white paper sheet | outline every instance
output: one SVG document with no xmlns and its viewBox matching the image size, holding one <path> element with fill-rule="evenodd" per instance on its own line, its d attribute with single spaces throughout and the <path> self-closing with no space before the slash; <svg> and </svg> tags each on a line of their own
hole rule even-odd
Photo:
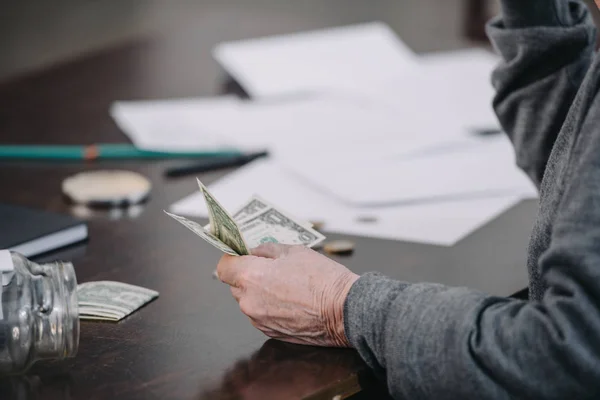
<svg viewBox="0 0 600 400">
<path fill-rule="evenodd" d="M 279 159 L 284 167 L 309 183 L 345 202 L 356 205 L 385 205 L 419 201 L 429 201 L 442 198 L 475 197 L 488 194 L 536 197 L 536 189 L 529 179 L 516 165 L 513 148 L 505 136 L 499 135 L 493 138 L 481 139 L 474 139 L 471 144 L 438 154 L 434 152 L 418 157 L 363 161 L 358 162 L 341 160 L 334 157 L 314 157 L 308 162 L 301 163 L 301 158 L 289 156 Z"/>
<path fill-rule="evenodd" d="M 311 92 L 358 93 L 368 96 L 380 104 L 386 103 L 398 112 L 399 121 L 405 114 L 426 113 L 434 115 L 441 125 L 453 119 L 459 119 L 461 124 L 473 129 L 488 129 L 500 127 L 491 106 L 494 90 L 491 83 L 491 73 L 501 59 L 492 52 L 482 49 L 470 49 L 433 53 L 417 56 L 399 39 L 387 25 L 380 23 L 370 23 L 330 29 L 224 43 L 217 46 L 213 53 L 218 62 L 254 97 L 261 98 Z"/>
<path fill-rule="evenodd" d="M 115 103 L 110 111 L 117 123 L 138 147 L 150 150 L 173 151 L 226 149 L 235 148 L 244 151 L 268 150 L 283 157 L 323 154 L 337 163 L 342 160 L 359 161 L 374 158 L 378 160 L 408 155 L 425 149 L 468 140 L 472 131 L 478 129 L 493 129 L 499 126 L 491 106 L 493 91 L 490 81 L 491 71 L 499 60 L 494 54 L 478 49 L 453 52 L 433 53 L 419 58 L 419 63 L 392 75 L 381 74 L 386 84 L 363 81 L 364 75 L 357 75 L 353 81 L 358 86 L 353 89 L 339 87 L 335 93 L 323 93 L 308 95 L 282 96 L 256 101 L 242 101 L 230 96 L 215 98 Z M 357 32 L 352 29 L 333 30 L 334 43 L 341 39 L 342 43 Z M 380 37 L 382 26 L 367 24 L 357 31 L 376 32 L 375 37 Z M 300 34 L 299 44 L 310 49 L 313 44 Z M 306 37 L 322 36 L 308 32 Z"/>
<path fill-rule="evenodd" d="M 432 79 L 428 88 L 434 90 L 433 94 L 443 98 L 443 102 L 451 106 L 452 110 L 465 119 L 473 127 L 500 126 L 492 106 L 493 98 L 496 92 L 492 84 L 492 72 L 500 65 L 501 57 L 484 49 L 466 49 L 464 50 L 430 53 L 421 57 L 424 73 Z"/>
<path fill-rule="evenodd" d="M 416 113 L 407 113 L 403 116 L 366 101 L 361 96 L 347 95 L 324 95 L 251 102 L 235 101 L 230 99 L 150 102 L 119 102 L 113 106 L 111 114 L 136 145 L 144 149 L 178 151 L 193 149 L 209 149 L 231 147 L 247 151 L 253 151 L 267 149 L 282 156 L 293 155 L 305 158 L 307 154 L 334 154 L 339 158 L 358 160 L 373 157 L 380 159 L 405 155 L 451 141 L 462 140 L 463 132 L 460 126 L 449 123 L 442 126 L 429 116 Z"/>
<path fill-rule="evenodd" d="M 244 40 L 219 44 L 213 51 L 213 56 L 223 67 L 246 91 L 250 96 L 255 98 L 336 89 L 350 89 L 370 83 L 385 82 L 392 79 L 416 62 L 416 56 L 397 36 L 386 24 L 379 22 L 368 23 L 300 33 Z"/>
<path fill-rule="evenodd" d="M 210 126 L 207 120 L 212 120 L 214 125 L 218 123 L 221 113 L 234 113 L 239 105 L 239 99 L 233 95 L 211 98 L 190 98 L 149 101 L 120 101 L 113 104 L 110 110 L 111 115 L 119 127 L 132 141 L 139 148 L 147 150 L 180 152 L 217 150 L 231 147 L 226 138 L 209 129 L 203 129 L 203 122 Z"/>
<path fill-rule="evenodd" d="M 495 91 L 491 82 L 492 71 L 498 66 L 500 59 L 497 55 L 482 49 L 468 49 L 466 50 L 432 53 L 422 56 L 419 60 L 418 68 L 410 69 L 388 81 L 383 85 L 370 85 L 360 89 L 360 93 L 375 103 L 387 106 L 398 115 L 399 121 L 407 113 L 421 113 L 436 121 L 439 127 L 449 124 L 461 126 L 466 132 L 484 129 L 501 129 L 492 106 Z"/>
<path fill-rule="evenodd" d="M 324 231 L 364 236 L 426 243 L 444 246 L 451 246 L 469 234 L 518 202 L 522 196 L 514 195 L 489 197 L 389 207 L 352 207 L 337 201 L 329 196 L 301 183 L 288 174 L 274 160 L 266 159 L 256 161 L 241 168 L 209 186 L 212 193 L 228 210 L 234 210 L 253 194 L 257 194 L 298 218 L 324 222 Z M 207 217 L 207 211 L 200 193 L 194 193 L 169 207 L 172 212 L 194 217 Z M 365 218 L 374 219 L 374 222 L 360 222 Z"/>
</svg>

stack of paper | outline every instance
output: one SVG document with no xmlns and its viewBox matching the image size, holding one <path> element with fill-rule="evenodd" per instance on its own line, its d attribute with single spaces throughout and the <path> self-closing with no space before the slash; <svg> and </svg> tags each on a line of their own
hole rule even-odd
<svg viewBox="0 0 600 400">
<path fill-rule="evenodd" d="M 111 115 L 122 131 L 126 133 L 135 145 L 142 149 L 148 150 L 182 152 L 197 150 L 214 150 L 229 147 L 227 140 L 216 132 L 202 129 L 199 124 L 222 112 L 230 112 L 238 108 L 239 100 L 234 96 L 223 96 L 218 98 L 165 100 L 134 102 L 115 102 L 110 111 Z"/>
<path fill-rule="evenodd" d="M 379 160 L 375 158 L 368 160 L 356 162 L 338 160 L 334 157 L 312 157 L 309 162 L 302 158 L 289 155 L 278 159 L 281 165 L 298 176 L 343 202 L 358 205 L 389 205 L 401 203 L 486 196 L 509 195 L 518 195 L 529 197 L 537 195 L 531 180 L 516 165 L 513 148 L 507 138 L 502 135 L 490 138 L 472 139 L 471 143 L 441 152 L 414 157 Z"/>
<path fill-rule="evenodd" d="M 125 132 L 129 132 L 135 146 L 149 150 L 170 150 L 232 148 L 248 151 L 267 149 L 273 154 L 295 154 L 301 156 L 321 154 L 333 156 L 347 160 L 376 156 L 383 159 L 407 154 L 437 146 L 448 141 L 466 141 L 460 126 L 441 126 L 436 122 L 429 131 L 422 128 L 433 119 L 415 115 L 401 118 L 392 112 L 362 99 L 350 96 L 323 95 L 275 101 L 232 102 L 228 97 L 212 99 L 167 102 L 117 102 L 110 111 L 117 122 Z"/>
<path fill-rule="evenodd" d="M 270 98 L 274 96 L 312 92 L 335 91 L 340 89 L 359 90 L 366 86 L 389 81 L 417 64 L 418 57 L 395 34 L 388 26 L 380 22 L 369 23 L 301 33 L 223 43 L 215 47 L 213 54 L 215 58 L 234 79 L 254 98 Z"/>
<path fill-rule="evenodd" d="M 111 109 L 112 116 L 138 147 L 150 150 L 235 149 L 243 151 L 269 150 L 270 160 L 253 163 L 209 187 L 227 207 L 236 207 L 239 200 L 255 194 L 268 198 L 300 218 L 326 221 L 324 230 L 450 245 L 520 199 L 537 195 L 534 187 L 515 165 L 513 148 L 503 135 L 485 138 L 477 133 L 501 129 L 492 108 L 491 72 L 499 61 L 497 56 L 485 50 L 475 49 L 417 56 L 384 24 L 372 23 L 339 28 L 219 44 L 212 53 L 223 68 L 241 84 L 253 100 L 241 100 L 230 96 L 202 99 L 185 99 L 145 102 L 116 102 Z M 195 195 L 174 205 L 171 211 L 194 216 L 208 216 Z"/>
<path fill-rule="evenodd" d="M 311 221 L 323 222 L 323 229 L 327 231 L 373 237 L 429 243 L 438 245 L 451 246 L 474 230 L 521 200 L 522 196 L 516 195 L 507 195 L 491 197 L 476 197 L 439 202 L 425 202 L 389 207 L 357 207 L 344 204 L 322 192 L 293 178 L 275 162 L 269 159 L 256 161 L 226 176 L 209 187 L 212 194 L 228 209 L 238 209 L 246 198 L 256 194 L 277 204 L 296 217 Z M 170 210 L 175 213 L 195 217 L 208 217 L 208 212 L 201 194 L 195 193 L 172 205 Z M 356 190 L 361 190 L 358 182 Z"/>
</svg>

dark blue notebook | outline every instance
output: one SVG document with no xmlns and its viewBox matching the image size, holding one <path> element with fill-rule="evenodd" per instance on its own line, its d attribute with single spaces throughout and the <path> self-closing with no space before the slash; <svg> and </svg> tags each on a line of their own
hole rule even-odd
<svg viewBox="0 0 600 400">
<path fill-rule="evenodd" d="M 71 216 L 35 209 L 3 203 L 0 203 L 0 249 L 9 249 L 20 253 L 27 257 L 31 257 L 70 245 L 87 239 L 88 235 L 87 224 Z"/>
</svg>

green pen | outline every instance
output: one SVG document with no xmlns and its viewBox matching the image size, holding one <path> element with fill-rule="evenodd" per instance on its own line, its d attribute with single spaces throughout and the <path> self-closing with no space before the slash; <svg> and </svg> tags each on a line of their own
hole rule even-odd
<svg viewBox="0 0 600 400">
<path fill-rule="evenodd" d="M 50 160 L 86 160 L 109 159 L 154 159 L 177 158 L 190 158 L 237 155 L 241 155 L 242 153 L 232 149 L 183 152 L 169 152 L 151 151 L 139 149 L 130 144 L 95 144 L 93 145 L 0 145 L 0 160 L 7 159 Z"/>
</svg>

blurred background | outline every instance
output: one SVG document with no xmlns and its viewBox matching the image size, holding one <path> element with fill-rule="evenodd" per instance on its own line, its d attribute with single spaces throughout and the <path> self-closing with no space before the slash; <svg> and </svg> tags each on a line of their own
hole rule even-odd
<svg viewBox="0 0 600 400">
<path fill-rule="evenodd" d="M 239 25 L 239 35 L 258 34 L 262 32 L 245 32 L 258 18 L 276 21 L 281 14 L 294 15 L 300 26 L 312 25 L 316 27 L 367 21 L 386 15 L 384 21 L 391 26 L 408 45 L 418 52 L 462 47 L 474 40 L 482 40 L 484 20 L 497 11 L 496 0 L 401 0 L 393 1 L 371 0 L 305 0 L 301 1 L 279 0 L 106 0 L 102 1 L 84 0 L 26 0 L 3 2 L 0 14 L 0 81 L 15 75 L 74 58 L 83 53 L 91 52 L 119 43 L 174 30 L 212 25 L 218 31 L 218 25 Z M 295 30 L 293 26 L 281 26 L 282 32 Z M 214 38 L 221 41 L 226 37 Z M 230 26 L 227 32 L 233 34 Z"/>
<path fill-rule="evenodd" d="M 257 18 L 277 19 L 279 13 L 295 14 L 299 20 L 306 19 L 317 25 L 315 14 L 321 17 L 324 25 L 333 25 L 338 19 L 340 23 L 359 22 L 363 21 L 349 21 L 345 15 L 362 15 L 364 22 L 385 14 L 385 21 L 416 51 L 430 51 L 464 46 L 466 41 L 483 39 L 483 25 L 486 19 L 498 11 L 497 0 L 398 0 L 394 2 L 377 0 L 367 2 L 359 0 L 295 1 L 269 0 L 177 0 L 173 1 L 155 0 L 113 0 L 105 1 L 55 0 L 51 2 L 40 0 L 4 2 L 0 15 L 0 81 L 23 72 L 33 70 L 76 57 L 81 54 L 145 36 L 166 32 L 186 26 L 196 26 L 204 24 L 229 24 L 233 15 L 237 24 Z M 598 11 L 592 6 L 595 16 L 598 21 Z M 437 41 L 430 40 L 431 36 L 437 37 Z M 414 24 L 419 24 L 420 29 L 415 29 Z M 591 6 L 594 0 L 586 0 Z M 423 35 L 428 38 L 420 38 L 415 35 Z"/>
</svg>

